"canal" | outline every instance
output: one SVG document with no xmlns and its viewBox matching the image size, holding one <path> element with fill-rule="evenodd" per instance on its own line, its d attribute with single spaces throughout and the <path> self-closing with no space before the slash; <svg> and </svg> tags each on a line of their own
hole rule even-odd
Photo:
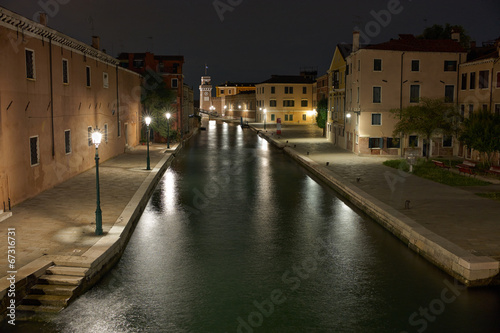
<svg viewBox="0 0 500 333">
<path fill-rule="evenodd" d="M 121 332 L 419 332 L 500 332 L 500 288 L 465 289 L 409 249 L 392 235 L 315 179 L 280 151 L 248 129 L 212 121 L 207 128 L 189 142 L 159 183 L 119 263 L 92 289 L 47 323 L 19 323 L 11 332 Z"/>
</svg>

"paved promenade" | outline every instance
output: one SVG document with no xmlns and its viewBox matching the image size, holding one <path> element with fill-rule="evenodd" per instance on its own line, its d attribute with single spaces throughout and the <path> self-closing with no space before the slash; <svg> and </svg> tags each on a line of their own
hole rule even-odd
<svg viewBox="0 0 500 333">
<path fill-rule="evenodd" d="M 7 275 L 7 228 L 15 228 L 16 237 L 16 269 L 18 270 L 29 263 L 46 255 L 71 256 L 80 256 L 93 246 L 103 236 L 95 236 L 96 184 L 95 167 L 12 208 L 13 215 L 0 223 L 0 233 L 3 237 L 0 243 L 0 276 Z M 150 173 L 146 168 L 146 146 L 137 146 L 130 151 L 100 164 L 99 170 L 101 203 L 104 236 L 110 230 L 131 199 Z M 150 146 L 150 164 L 152 169 L 163 159 L 174 151 L 178 144 L 171 145 L 171 149 L 167 150 L 165 145 L 155 144 Z"/>
<path fill-rule="evenodd" d="M 322 136 L 322 130 L 314 126 L 303 126 L 293 125 L 283 126 L 281 136 L 276 135 L 275 126 L 268 127 L 264 133 L 262 124 L 251 124 L 255 129 L 260 130 L 262 134 L 280 145 L 287 146 L 286 150 L 292 155 L 302 156 L 304 160 L 315 161 L 315 168 L 332 176 L 356 191 L 388 208 L 383 209 L 396 216 L 401 216 L 401 220 L 405 220 L 419 224 L 410 227 L 411 231 L 420 229 L 419 225 L 423 227 L 422 231 L 425 235 L 429 231 L 435 234 L 428 238 L 455 252 L 460 252 L 460 258 L 467 257 L 467 252 L 473 256 L 469 263 L 488 262 L 489 267 L 497 267 L 500 260 L 500 202 L 479 197 L 474 192 L 500 192 L 499 179 L 491 180 L 497 184 L 470 188 L 459 188 L 443 185 L 384 166 L 382 161 L 396 157 L 362 157 L 336 147 Z M 410 200 L 410 208 L 406 210 L 405 205 L 406 200 Z M 447 241 L 459 247 L 451 246 Z"/>
</svg>

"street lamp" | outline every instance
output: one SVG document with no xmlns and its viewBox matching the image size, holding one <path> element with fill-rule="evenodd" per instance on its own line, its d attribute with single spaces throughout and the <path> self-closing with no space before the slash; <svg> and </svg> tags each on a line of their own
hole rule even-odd
<svg viewBox="0 0 500 333">
<path fill-rule="evenodd" d="M 169 138 L 169 120 L 171 116 L 171 114 L 169 113 L 166 114 L 167 122 L 167 146 L 168 150 L 170 148 L 169 141 L 170 141 Z"/>
<path fill-rule="evenodd" d="M 151 170 L 150 165 L 149 145 L 149 138 L 150 134 L 149 130 L 149 126 L 151 122 L 151 117 L 147 116 L 145 119 L 145 122 L 147 126 L 147 169 L 145 170 Z"/>
<path fill-rule="evenodd" d="M 95 212 L 96 216 L 96 224 L 95 235 L 102 235 L 103 231 L 102 226 L 102 212 L 100 206 L 100 199 L 99 176 L 99 162 L 98 147 L 101 142 L 102 136 L 98 128 L 95 128 L 92 134 L 92 141 L 95 146 L 95 152 L 96 174 L 96 186 L 97 196 L 96 203 L 97 207 Z"/>
<path fill-rule="evenodd" d="M 264 130 L 266 130 L 266 125 L 267 113 L 267 109 L 263 109 L 264 117 Z"/>
</svg>

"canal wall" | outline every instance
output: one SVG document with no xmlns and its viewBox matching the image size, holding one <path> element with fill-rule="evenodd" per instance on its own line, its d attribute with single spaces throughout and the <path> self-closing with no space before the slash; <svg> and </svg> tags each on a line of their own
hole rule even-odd
<svg viewBox="0 0 500 333">
<path fill-rule="evenodd" d="M 500 263 L 492 258 L 483 256 L 476 256 L 453 243 L 427 229 L 412 219 L 348 182 L 334 172 L 299 153 L 294 149 L 274 140 L 258 130 L 259 135 L 281 150 L 345 198 L 388 230 L 406 244 L 411 249 L 465 285 L 470 287 L 477 286 L 496 285 L 500 284 Z"/>
<path fill-rule="evenodd" d="M 53 265 L 59 266 L 87 268 L 84 278 L 71 297 L 71 301 L 85 292 L 98 282 L 116 263 L 120 259 L 137 224 L 156 186 L 174 159 L 176 155 L 184 146 L 184 142 L 190 139 L 189 137 L 176 147 L 174 151 L 168 153 L 154 166 L 128 203 L 110 230 L 82 255 L 76 256 L 69 256 L 47 255 L 39 258 L 22 267 L 17 271 L 15 287 L 11 287 L 8 280 L 0 281 L 0 308 L 1 320 L 5 319 L 7 314 L 10 303 L 9 289 L 15 289 L 15 300 L 17 304 L 26 296 L 42 275 L 46 274 L 46 270 Z"/>
</svg>

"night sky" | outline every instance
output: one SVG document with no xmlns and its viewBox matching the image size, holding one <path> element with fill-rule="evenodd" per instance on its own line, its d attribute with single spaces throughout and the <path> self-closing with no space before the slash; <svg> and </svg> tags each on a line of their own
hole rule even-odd
<svg viewBox="0 0 500 333">
<path fill-rule="evenodd" d="M 324 74 L 329 66 L 336 44 L 341 42 L 352 43 L 352 30 L 357 27 L 369 37 L 369 43 L 380 43 L 396 37 L 401 33 L 420 34 L 426 26 L 446 23 L 463 25 L 470 37 L 480 43 L 500 36 L 500 0 L 473 1 L 401 0 L 382 0 L 344 1 L 322 0 L 159 0 L 141 1 L 119 0 L 0 0 L 0 6 L 32 19 L 38 11 L 47 11 L 49 18 L 48 26 L 90 45 L 92 35 L 101 36 L 101 47 L 115 57 L 121 52 L 141 52 L 150 51 L 160 55 L 185 55 L 185 82 L 195 88 L 195 99 L 199 96 L 197 88 L 206 63 L 214 84 L 219 84 L 229 80 L 243 82 L 261 82 L 269 78 L 271 74 L 297 75 L 301 67 L 316 67 L 319 75 Z M 381 13 L 382 24 L 377 23 L 374 13 Z M 392 4 L 390 18 L 382 13 L 390 13 L 388 9 Z"/>
</svg>

